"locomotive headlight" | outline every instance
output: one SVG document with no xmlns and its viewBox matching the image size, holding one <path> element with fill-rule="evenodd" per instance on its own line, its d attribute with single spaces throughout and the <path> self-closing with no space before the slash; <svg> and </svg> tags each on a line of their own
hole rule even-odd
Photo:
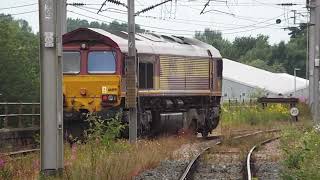
<svg viewBox="0 0 320 180">
<path fill-rule="evenodd" d="M 86 49 L 87 47 L 88 46 L 84 43 L 81 44 L 81 49 Z"/>
<path fill-rule="evenodd" d="M 116 100 L 116 96 L 114 95 L 109 95 L 108 98 L 109 101 L 115 101 Z"/>
<path fill-rule="evenodd" d="M 117 100 L 117 99 L 116 95 L 102 95 L 102 101 L 107 102 L 113 102 Z"/>
</svg>

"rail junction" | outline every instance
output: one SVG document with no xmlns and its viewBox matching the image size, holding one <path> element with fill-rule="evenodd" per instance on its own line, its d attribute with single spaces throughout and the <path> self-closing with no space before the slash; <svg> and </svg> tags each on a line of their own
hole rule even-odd
<svg viewBox="0 0 320 180">
<path fill-rule="evenodd" d="M 274 137 L 262 141 L 253 147 L 244 155 L 245 150 L 240 148 L 231 146 L 227 148 L 218 148 L 225 143 L 229 144 L 228 140 L 224 140 L 220 137 L 214 145 L 215 146 L 207 147 L 193 158 L 186 167 L 179 180 L 206 179 L 246 179 L 251 180 L 253 175 L 251 169 L 252 171 L 252 160 L 251 156 L 253 152 L 257 147 L 262 146 L 280 138 L 278 137 Z M 281 131 L 277 129 L 267 130 L 263 131 L 261 130 L 249 133 L 247 132 L 243 134 L 231 137 L 231 141 L 240 141 L 243 143 L 253 141 L 249 139 L 255 136 L 268 134 L 274 136 L 273 134 Z"/>
</svg>

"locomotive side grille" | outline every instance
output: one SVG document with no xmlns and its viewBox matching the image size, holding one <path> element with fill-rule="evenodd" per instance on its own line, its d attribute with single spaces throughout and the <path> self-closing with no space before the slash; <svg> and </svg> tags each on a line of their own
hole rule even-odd
<svg viewBox="0 0 320 180">
<path fill-rule="evenodd" d="M 177 90 L 200 90 L 209 89 L 209 59 L 200 59 L 192 58 L 178 57 L 160 56 L 160 89 Z"/>
<path fill-rule="evenodd" d="M 188 63 L 188 68 L 186 72 L 186 89 L 192 89 L 196 90 L 203 89 L 209 89 L 209 60 L 207 59 L 186 59 L 186 60 Z"/>
<path fill-rule="evenodd" d="M 177 90 L 181 90 L 185 89 L 185 61 L 183 57 L 176 57 L 160 56 L 160 89 Z"/>
</svg>

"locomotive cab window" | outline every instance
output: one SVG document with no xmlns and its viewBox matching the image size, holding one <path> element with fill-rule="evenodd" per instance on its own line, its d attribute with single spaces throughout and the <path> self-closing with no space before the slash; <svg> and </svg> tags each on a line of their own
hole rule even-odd
<svg viewBox="0 0 320 180">
<path fill-rule="evenodd" d="M 68 74 L 76 74 L 80 72 L 80 52 L 76 52 L 66 51 L 67 52 L 63 52 L 63 73 Z"/>
<path fill-rule="evenodd" d="M 88 73 L 115 73 L 116 71 L 116 53 L 113 51 L 90 51 L 88 55 Z"/>
<path fill-rule="evenodd" d="M 154 74 L 153 63 L 147 62 L 146 63 L 142 62 L 140 63 L 139 64 L 139 88 L 142 89 L 152 89 L 153 87 L 153 78 Z"/>
</svg>

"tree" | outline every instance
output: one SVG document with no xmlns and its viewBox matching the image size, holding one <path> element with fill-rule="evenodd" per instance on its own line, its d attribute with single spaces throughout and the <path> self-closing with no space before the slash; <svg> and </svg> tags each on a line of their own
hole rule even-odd
<svg viewBox="0 0 320 180">
<path fill-rule="evenodd" d="M 127 23 L 120 23 L 117 21 L 112 21 L 112 22 L 108 24 L 104 23 L 100 23 L 96 21 L 93 21 L 89 23 L 87 20 L 76 19 L 68 18 L 67 21 L 67 32 L 69 32 L 79 28 L 98 28 L 113 33 L 111 32 L 127 31 Z M 140 32 L 140 33 L 145 31 L 144 29 L 140 29 L 142 28 L 138 25 L 136 25 L 136 32 Z"/>
<path fill-rule="evenodd" d="M 38 36 L 31 32 L 31 28 L 26 21 L 22 20 L 15 20 L 9 15 L 0 14 L 0 44 L 1 42 L 0 51 L 0 85 L 0 92 L 2 95 L 0 98 L 3 101 L 39 101 L 39 59 Z"/>
<path fill-rule="evenodd" d="M 285 73 L 285 72 L 293 74 L 293 68 L 300 68 L 302 71 L 298 71 L 297 75 L 301 77 L 305 77 L 306 67 L 306 25 L 302 24 L 301 26 L 296 28 L 293 35 L 288 43 L 283 42 L 283 41 L 277 44 L 271 45 L 268 43 L 269 36 L 259 35 L 256 37 L 248 36 L 250 37 L 236 37 L 234 41 L 230 42 L 222 37 L 222 32 L 207 29 L 203 32 L 196 32 L 194 37 L 209 44 L 210 44 L 219 49 L 223 57 L 227 58 L 259 68 L 274 72 Z"/>
<path fill-rule="evenodd" d="M 287 59 L 285 63 L 284 64 L 287 71 L 288 72 L 291 74 L 295 73 L 294 72 L 294 68 L 300 68 L 301 70 L 297 72 L 297 75 L 301 77 L 305 77 L 306 67 L 306 62 L 307 50 L 306 46 L 307 44 L 306 35 L 306 31 L 303 31 L 305 32 L 301 34 L 296 36 L 296 38 L 291 38 L 287 45 L 288 50 L 287 55 Z"/>
<path fill-rule="evenodd" d="M 220 50 L 220 53 L 225 57 L 227 57 L 229 53 L 228 51 L 229 47 L 231 47 L 232 44 L 227 40 L 222 38 L 222 34 L 220 31 L 216 31 L 206 28 L 204 32 L 196 32 L 195 34 L 195 38 L 199 40 L 207 43 L 213 46 L 219 50 Z"/>
<path fill-rule="evenodd" d="M 266 36 L 260 35 L 256 38 L 253 38 L 251 42 L 250 46 L 252 46 L 252 48 L 247 50 L 244 55 L 240 57 L 240 62 L 245 62 L 243 63 L 250 62 L 256 60 L 261 60 L 265 61 L 266 64 L 270 64 L 267 62 L 269 62 L 272 56 L 272 52 L 270 46 L 268 42 L 268 37 Z M 255 44 L 252 43 L 255 42 Z"/>
<path fill-rule="evenodd" d="M 246 54 L 249 50 L 253 49 L 256 45 L 257 39 L 253 37 L 249 36 L 250 37 L 236 37 L 234 41 L 233 40 L 232 49 L 232 59 L 239 61 L 240 58 Z"/>
</svg>

